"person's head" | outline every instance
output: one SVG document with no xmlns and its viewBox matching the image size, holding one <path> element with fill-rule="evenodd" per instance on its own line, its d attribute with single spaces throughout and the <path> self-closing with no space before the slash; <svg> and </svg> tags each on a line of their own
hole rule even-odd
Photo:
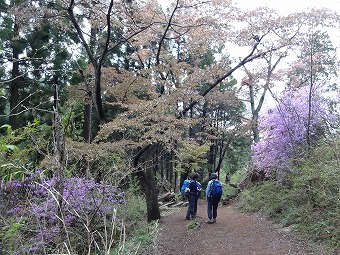
<svg viewBox="0 0 340 255">
<path fill-rule="evenodd" d="M 197 181 L 199 176 L 198 173 L 192 173 L 191 175 L 191 179 L 195 181 Z"/>
<path fill-rule="evenodd" d="M 210 178 L 213 179 L 217 179 L 218 177 L 216 173 L 211 173 Z"/>
</svg>

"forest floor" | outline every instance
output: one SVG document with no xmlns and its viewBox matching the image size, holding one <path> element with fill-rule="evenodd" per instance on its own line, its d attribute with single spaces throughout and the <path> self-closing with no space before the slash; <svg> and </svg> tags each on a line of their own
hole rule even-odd
<svg viewBox="0 0 340 255">
<path fill-rule="evenodd" d="M 296 235 L 288 228 L 283 228 L 271 221 L 257 214 L 248 214 L 238 211 L 233 205 L 223 206 L 219 205 L 218 212 L 217 222 L 213 224 L 207 224 L 206 201 L 199 201 L 196 221 L 199 223 L 197 229 L 188 229 L 189 221 L 184 220 L 187 208 L 183 207 L 175 210 L 163 216 L 160 221 L 160 231 L 156 247 L 158 248 L 153 254 L 164 255 L 202 255 L 206 254 L 211 255 L 229 255 L 227 254 L 240 255 L 256 254 L 263 255 L 309 255 L 313 254 L 322 255 L 331 255 L 318 245 L 312 245 Z"/>
</svg>

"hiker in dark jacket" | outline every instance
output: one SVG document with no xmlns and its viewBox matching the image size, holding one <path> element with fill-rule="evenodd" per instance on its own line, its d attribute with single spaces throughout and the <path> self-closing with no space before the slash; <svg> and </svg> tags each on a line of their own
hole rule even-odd
<svg viewBox="0 0 340 255">
<path fill-rule="evenodd" d="M 208 204 L 207 212 L 208 216 L 208 219 L 207 224 L 211 224 L 216 222 L 218 205 L 221 198 L 222 192 L 222 185 L 217 179 L 218 177 L 216 173 L 212 173 L 210 176 L 210 180 L 207 185 L 206 194 L 206 196 Z"/>
<path fill-rule="evenodd" d="M 188 187 L 189 191 L 188 201 L 189 201 L 186 217 L 186 220 L 190 220 L 195 218 L 197 209 L 197 204 L 198 198 L 201 192 L 200 187 L 197 181 L 198 179 L 198 175 L 197 173 L 193 173 L 190 178 L 190 183 Z"/>
</svg>

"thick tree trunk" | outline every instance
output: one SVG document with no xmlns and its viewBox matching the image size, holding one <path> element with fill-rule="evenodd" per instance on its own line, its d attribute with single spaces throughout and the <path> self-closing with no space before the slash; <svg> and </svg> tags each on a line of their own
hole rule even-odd
<svg viewBox="0 0 340 255">
<path fill-rule="evenodd" d="M 101 67 L 97 67 L 97 69 L 95 72 L 95 100 L 97 108 L 97 109 L 101 122 L 105 122 L 106 120 L 106 118 L 103 106 L 101 91 Z"/>
<path fill-rule="evenodd" d="M 158 202 L 158 190 L 156 186 L 156 183 L 155 176 L 153 168 L 148 168 L 145 170 L 141 170 L 137 171 L 137 175 L 139 178 L 142 191 L 145 195 L 147 207 L 147 217 L 148 221 L 156 220 L 160 219 L 160 212 Z"/>
<path fill-rule="evenodd" d="M 148 221 L 156 220 L 160 219 L 160 212 L 158 202 L 158 191 L 156 183 L 155 173 L 153 167 L 148 167 L 144 171 L 138 164 L 139 160 L 145 152 L 149 149 L 150 149 L 151 145 L 148 145 L 141 149 L 137 154 L 134 159 L 133 164 L 134 168 L 137 170 L 135 174 L 136 174 L 139 179 L 142 191 L 145 194 L 147 207 L 147 217 Z"/>
<path fill-rule="evenodd" d="M 160 219 L 160 213 L 158 201 L 158 190 L 156 186 L 155 173 L 153 169 L 152 168 L 148 168 L 145 173 L 145 177 L 144 182 L 148 184 L 145 188 L 146 201 L 147 205 L 147 217 L 148 221 L 150 221 Z"/>
</svg>

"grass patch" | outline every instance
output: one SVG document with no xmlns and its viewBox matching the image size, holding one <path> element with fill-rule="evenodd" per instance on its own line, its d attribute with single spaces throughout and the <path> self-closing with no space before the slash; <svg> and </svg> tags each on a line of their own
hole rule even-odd
<svg viewBox="0 0 340 255">
<path fill-rule="evenodd" d="M 187 229 L 190 230 L 194 230 L 198 229 L 201 225 L 202 223 L 202 219 L 200 218 L 196 218 L 194 219 L 189 221 L 187 225 Z"/>
<path fill-rule="evenodd" d="M 112 255 L 115 254 L 125 254 L 123 255 L 134 254 L 145 255 L 152 254 L 156 248 L 156 241 L 158 234 L 159 228 L 159 224 L 157 220 L 152 222 L 143 224 L 144 225 L 138 225 L 127 237 L 127 239 L 122 249 L 118 252 L 117 250 L 113 251 Z"/>
<path fill-rule="evenodd" d="M 311 166 L 304 166 L 294 173 L 288 175 L 284 186 L 273 181 L 267 181 L 260 183 L 256 186 L 242 192 L 238 202 L 237 207 L 243 211 L 248 212 L 259 212 L 277 221 L 283 226 L 292 226 L 292 228 L 308 236 L 310 240 L 321 242 L 332 249 L 336 249 L 340 244 L 340 215 L 339 186 L 332 176 L 335 171 L 327 167 L 319 168 L 311 168 Z"/>
<path fill-rule="evenodd" d="M 144 197 L 140 195 L 134 195 L 128 192 L 125 196 L 124 204 L 120 207 L 118 215 L 123 221 L 125 225 L 125 233 L 126 231 L 125 239 L 124 245 L 119 249 L 114 250 L 112 254 L 142 254 L 151 254 L 155 246 L 156 240 L 158 234 L 159 226 L 158 221 L 148 222 L 146 220 L 146 212 L 147 214 L 146 203 Z"/>
</svg>

